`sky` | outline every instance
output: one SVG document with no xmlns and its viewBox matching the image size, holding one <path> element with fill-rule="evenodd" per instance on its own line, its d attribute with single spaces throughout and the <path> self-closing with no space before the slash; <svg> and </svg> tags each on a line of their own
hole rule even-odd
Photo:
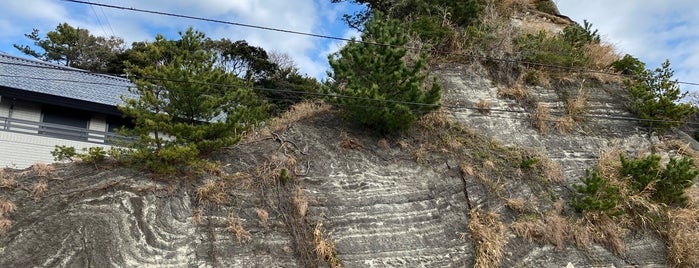
<svg viewBox="0 0 699 268">
<path fill-rule="evenodd" d="M 604 40 L 614 45 L 622 55 L 630 54 L 645 62 L 647 68 L 654 69 L 658 67 L 668 58 L 671 63 L 671 67 L 675 72 L 675 78 L 680 81 L 699 83 L 699 18 L 699 1 L 695 0 L 555 0 L 561 13 L 582 24 L 584 19 L 593 24 L 593 28 L 598 29 Z M 680 84 L 682 89 L 688 91 L 699 91 L 699 86 Z"/>
<path fill-rule="evenodd" d="M 95 35 L 121 37 L 129 44 L 135 41 L 152 40 L 158 33 L 170 38 L 176 38 L 179 32 L 191 26 L 215 39 L 247 40 L 250 44 L 262 47 L 266 50 L 290 54 L 303 74 L 323 79 L 327 68 L 327 54 L 338 50 L 342 46 L 342 42 L 311 37 L 156 15 L 67 2 L 60 0 L 6 0 L 0 12 L 0 52 L 23 56 L 11 44 L 31 44 L 22 34 L 31 32 L 33 28 L 39 29 L 42 35 L 64 22 L 76 27 L 85 28 Z M 695 0 L 555 0 L 561 12 L 580 23 L 586 18 L 602 35 L 604 40 L 616 46 L 621 54 L 629 53 L 647 63 L 648 68 L 658 67 L 666 59 L 670 60 L 678 80 L 689 82 L 699 82 L 699 19 L 699 3 Z M 348 38 L 359 34 L 347 28 L 340 19 L 344 13 L 350 13 L 358 7 L 348 4 L 333 4 L 329 0 L 112 0 L 84 0 L 91 2 L 180 14 L 310 33 Z M 699 90 L 699 86 L 681 85 L 684 90 Z"/>
<path fill-rule="evenodd" d="M 178 32 L 185 30 L 190 26 L 214 39 L 227 38 L 233 40 L 245 40 L 252 45 L 261 47 L 270 52 L 287 53 L 292 57 L 302 73 L 314 77 L 323 78 L 328 70 L 327 55 L 340 49 L 343 42 L 311 37 L 241 27 L 137 12 L 68 2 L 59 0 L 6 0 L 0 10 L 0 52 L 21 56 L 25 56 L 11 45 L 15 44 L 30 45 L 32 41 L 23 36 L 36 28 L 42 37 L 49 31 L 54 30 L 58 24 L 66 22 L 72 26 L 87 29 L 94 35 L 105 36 L 115 36 L 123 38 L 127 44 L 137 41 L 153 40 L 158 33 L 172 39 L 178 38 Z M 340 19 L 344 13 L 358 8 L 347 4 L 332 4 L 330 0 L 148 0 L 84 0 L 89 2 L 179 14 L 302 32 L 341 37 L 359 36 L 356 32 L 349 29 Z"/>
</svg>

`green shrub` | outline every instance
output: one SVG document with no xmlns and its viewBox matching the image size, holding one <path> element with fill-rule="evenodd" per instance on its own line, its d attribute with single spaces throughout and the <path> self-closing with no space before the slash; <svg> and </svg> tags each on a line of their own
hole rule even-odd
<svg viewBox="0 0 699 268">
<path fill-rule="evenodd" d="M 539 161 L 540 160 L 534 157 L 527 157 L 523 159 L 522 159 L 520 163 L 520 168 L 528 170 L 533 169 L 537 166 L 536 165 Z"/>
<path fill-rule="evenodd" d="M 645 69 L 645 63 L 634 57 L 628 54 L 626 54 L 623 58 L 612 63 L 611 67 L 613 67 L 616 71 L 620 72 L 625 75 L 641 74 Z"/>
<path fill-rule="evenodd" d="M 686 157 L 680 159 L 670 158 L 669 162 L 663 170 L 660 165 L 660 156 L 652 155 L 639 159 L 629 160 L 622 155 L 620 156 L 622 165 L 621 174 L 629 178 L 632 189 L 639 193 L 646 190 L 652 190 L 652 197 L 654 201 L 669 205 L 685 205 L 687 201 L 684 191 L 693 185 L 699 172 L 695 167 L 693 159 Z"/>
<path fill-rule="evenodd" d="M 601 38 L 597 30 L 592 31 L 592 24 L 585 20 L 584 21 L 584 25 L 575 24 L 571 25 L 565 27 L 560 35 L 565 41 L 578 48 L 582 48 L 585 44 L 598 44 L 601 42 Z"/>
<path fill-rule="evenodd" d="M 76 157 L 77 153 L 76 152 L 76 148 L 63 145 L 59 146 L 60 145 L 56 145 L 54 150 L 50 152 L 52 156 L 53 156 L 55 161 L 63 161 L 68 160 L 72 162 L 74 157 Z"/>
<path fill-rule="evenodd" d="M 575 197 L 572 204 L 575 209 L 580 212 L 585 211 L 597 211 L 606 212 L 611 215 L 617 215 L 622 212 L 614 209 L 620 201 L 621 197 L 619 190 L 617 187 L 610 185 L 607 179 L 599 176 L 598 172 L 587 170 L 585 172 L 585 177 L 581 178 L 582 185 L 577 184 L 573 186 L 581 196 L 581 198 Z"/>
<path fill-rule="evenodd" d="M 550 14 L 554 15 L 559 14 L 558 8 L 554 2 L 550 0 L 539 0 L 536 4 L 536 9 L 539 11 Z"/>
<path fill-rule="evenodd" d="M 83 161 L 89 163 L 96 163 L 104 161 L 106 159 L 107 153 L 102 147 L 92 147 L 88 148 L 83 148 L 83 151 L 88 152 L 83 154 L 79 154 L 78 157 Z"/>
<path fill-rule="evenodd" d="M 546 31 L 541 31 L 537 34 L 525 34 L 515 40 L 516 44 L 521 54 L 521 57 L 526 61 L 544 64 L 571 67 L 584 67 L 590 62 L 583 50 L 577 47 L 572 43 L 557 35 L 549 36 Z"/>
<path fill-rule="evenodd" d="M 452 29 L 448 27 L 443 24 L 442 18 L 435 16 L 421 16 L 409 25 L 410 30 L 414 32 L 424 41 L 428 42 L 432 44 L 439 44 L 443 41 L 448 40 L 456 33 Z"/>
</svg>

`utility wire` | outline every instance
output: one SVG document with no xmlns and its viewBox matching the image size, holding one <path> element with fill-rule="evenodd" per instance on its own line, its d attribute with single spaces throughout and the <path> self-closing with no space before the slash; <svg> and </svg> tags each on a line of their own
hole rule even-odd
<svg viewBox="0 0 699 268">
<path fill-rule="evenodd" d="M 380 103 L 407 105 L 411 111 L 418 112 L 425 111 L 418 108 L 436 108 L 443 107 L 453 113 L 463 113 L 464 110 L 471 111 L 484 111 L 500 113 L 513 113 L 527 115 L 531 116 L 533 113 L 523 110 L 517 110 L 490 108 L 486 109 L 479 107 L 456 105 L 447 105 L 431 104 L 412 102 L 393 100 L 381 100 L 369 98 L 343 95 L 339 94 L 299 91 L 284 89 L 274 89 L 254 86 L 249 88 L 256 91 L 278 93 L 282 93 L 331 98 L 361 100 L 368 102 L 373 105 L 355 105 L 339 104 L 342 106 L 349 106 L 363 108 L 384 108 L 388 107 Z M 668 120 L 648 119 L 620 116 L 600 114 L 579 114 L 578 117 L 600 119 L 623 121 L 648 122 L 669 123 L 678 123 L 692 125 L 699 125 L 698 123 Z M 104 85 L 130 88 L 121 84 L 117 84 L 98 82 L 89 82 L 77 80 L 36 77 L 16 75 L 8 75 L 0 74 L 0 77 L 7 77 L 33 79 L 47 81 L 69 82 L 96 85 Z M 163 81 L 176 83 L 204 85 L 225 88 L 232 88 L 239 87 L 239 85 L 230 85 L 226 84 L 202 82 L 148 77 L 134 76 L 137 78 L 153 81 Z M 549 113 L 552 115 L 557 115 L 562 116 L 567 114 L 561 113 Z M 542 120 L 550 122 L 559 122 L 555 120 Z"/>
<path fill-rule="evenodd" d="M 536 66 L 550 68 L 554 68 L 576 72 L 590 73 L 594 73 L 607 75 L 633 78 L 635 76 L 585 68 L 571 67 L 536 62 L 502 58 L 498 58 L 487 56 L 476 55 L 475 53 L 464 53 L 445 51 L 440 51 L 415 47 L 403 46 L 352 39 L 334 36 L 303 32 L 278 28 L 248 24 L 222 20 L 158 11 L 98 3 L 93 3 L 89 1 L 73 0 L 62 0 L 68 2 L 90 5 L 136 12 L 160 15 L 181 18 L 217 23 L 264 30 L 328 39 L 356 43 L 362 43 L 372 45 L 402 48 L 405 49 L 447 55 L 463 56 L 508 63 L 519 63 L 531 66 Z M 699 82 L 675 81 L 680 84 L 699 86 Z"/>
</svg>

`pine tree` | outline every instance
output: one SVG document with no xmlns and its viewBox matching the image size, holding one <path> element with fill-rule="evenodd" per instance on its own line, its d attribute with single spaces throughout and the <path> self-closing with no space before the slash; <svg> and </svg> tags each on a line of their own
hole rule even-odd
<svg viewBox="0 0 699 268">
<path fill-rule="evenodd" d="M 338 86 L 335 93 L 353 98 L 338 97 L 334 101 L 345 110 L 349 119 L 369 127 L 383 134 L 394 133 L 408 129 L 421 116 L 440 107 L 436 104 L 441 100 L 441 86 L 437 83 L 436 77 L 428 89 L 424 83 L 428 75 L 425 71 L 426 54 L 421 54 L 409 65 L 405 63 L 407 51 L 404 47 L 408 41 L 408 36 L 395 20 L 385 20 L 378 14 L 366 23 L 366 29 L 362 37 L 363 42 L 351 42 L 344 47 L 339 52 L 329 56 L 329 63 L 333 71 L 331 75 Z M 370 42 L 378 44 L 365 43 Z"/>
<path fill-rule="evenodd" d="M 585 172 L 585 177 L 581 178 L 583 184 L 579 185 L 577 184 L 572 186 L 582 195 L 582 198 L 575 198 L 573 201 L 573 207 L 579 211 L 601 211 L 609 213 L 611 215 L 615 215 L 619 213 L 619 211 L 612 211 L 617 205 L 621 197 L 618 188 L 610 185 L 609 184 L 607 179 L 599 176 L 598 172 L 587 170 Z"/>
<path fill-rule="evenodd" d="M 135 119 L 135 128 L 126 133 L 139 136 L 131 145 L 134 159 L 145 163 L 147 167 L 156 171 L 174 172 L 180 167 L 186 167 L 195 162 L 198 156 L 224 146 L 232 145 L 239 141 L 242 133 L 264 116 L 264 107 L 250 88 L 245 86 L 242 81 L 233 74 L 225 72 L 221 66 L 216 65 L 216 58 L 212 52 L 203 49 L 204 34 L 190 29 L 180 34 L 181 40 L 167 40 L 159 34 L 153 43 L 147 43 L 142 56 L 154 64 L 145 67 L 127 64 L 128 71 L 137 86 L 129 90 L 140 98 L 136 99 L 125 99 L 126 106 L 120 107 L 125 115 Z"/>
<path fill-rule="evenodd" d="M 643 121 L 642 125 L 653 128 L 660 128 L 661 131 L 671 127 L 679 126 L 691 116 L 696 113 L 696 107 L 689 103 L 677 103 L 688 94 L 683 93 L 678 85 L 677 81 L 671 80 L 674 72 L 670 67 L 670 61 L 665 61 L 662 66 L 654 71 L 646 70 L 638 71 L 633 74 L 637 77 L 632 80 L 626 80 L 625 83 L 631 95 L 631 100 L 630 109 L 642 119 L 648 119 L 654 121 Z"/>
</svg>

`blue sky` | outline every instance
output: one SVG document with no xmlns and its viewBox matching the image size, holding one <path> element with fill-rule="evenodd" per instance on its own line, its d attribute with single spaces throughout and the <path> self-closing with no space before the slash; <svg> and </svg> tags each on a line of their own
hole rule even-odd
<svg viewBox="0 0 699 268">
<path fill-rule="evenodd" d="M 699 83 L 699 18 L 699 2 L 695 0 L 560 0 L 555 0 L 561 13 L 580 23 L 585 19 L 592 23 L 594 28 L 598 28 L 604 40 L 614 45 L 622 55 L 628 53 L 646 62 L 648 68 L 654 69 L 667 59 L 671 61 L 671 68 L 675 70 L 675 78 L 682 81 Z M 686 91 L 699 91 L 699 86 L 687 85 L 680 85 Z"/>
<path fill-rule="evenodd" d="M 253 45 L 262 47 L 266 50 L 290 54 L 303 73 L 316 77 L 324 77 L 327 69 L 327 55 L 339 49 L 343 44 L 337 41 L 240 27 L 136 12 L 67 2 L 59 0 L 10 0 L 3 3 L 3 7 L 0 11 L 0 51 L 11 54 L 22 56 L 12 45 L 16 43 L 23 44 L 31 44 L 30 40 L 22 35 L 38 28 L 42 36 L 47 32 L 53 30 L 58 24 L 66 22 L 73 26 L 87 29 L 94 35 L 122 37 L 129 44 L 135 41 L 153 40 L 158 33 L 170 38 L 176 38 L 179 32 L 191 26 L 213 38 L 228 38 L 232 40 L 246 40 Z M 342 37 L 350 37 L 358 34 L 348 29 L 340 19 L 342 15 L 348 11 L 357 8 L 347 4 L 332 4 L 330 0 L 196 0 L 90 0 L 90 2 L 180 14 L 310 33 Z"/>
<path fill-rule="evenodd" d="M 58 0 L 10 0 L 4 2 L 0 14 L 0 51 L 16 55 L 22 55 L 11 45 L 15 43 L 29 44 L 28 40 L 22 35 L 37 27 L 42 35 L 64 22 L 89 30 L 96 35 L 113 35 L 124 38 L 128 42 L 152 40 L 157 33 L 173 38 L 177 36 L 177 32 L 191 26 L 214 38 L 243 39 L 254 45 L 273 51 L 290 54 L 303 73 L 316 77 L 323 77 L 327 68 L 327 54 L 339 49 L 341 42 L 316 38 L 162 16 L 76 4 Z M 579 22 L 586 18 L 598 29 L 606 41 L 615 45 L 621 54 L 630 53 L 647 63 L 649 68 L 658 67 L 666 58 L 671 60 L 677 79 L 692 82 L 699 82 L 699 19 L 699 4 L 694 0 L 555 0 L 561 12 Z M 349 30 L 340 19 L 343 14 L 357 8 L 347 4 L 332 4 L 328 0 L 89 0 L 94 2 L 189 15 L 340 37 L 357 36 L 356 32 Z M 697 86 L 681 85 L 686 90 L 699 90 Z"/>
</svg>

